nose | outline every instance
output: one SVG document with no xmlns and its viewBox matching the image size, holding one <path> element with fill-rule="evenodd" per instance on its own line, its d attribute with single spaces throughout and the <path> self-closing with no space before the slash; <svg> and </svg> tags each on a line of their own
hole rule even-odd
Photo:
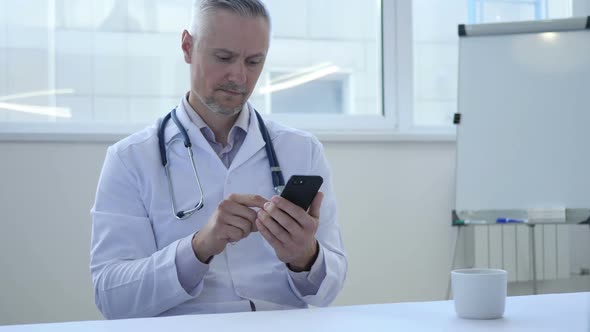
<svg viewBox="0 0 590 332">
<path fill-rule="evenodd" d="M 229 76 L 229 80 L 237 84 L 245 84 L 247 79 L 246 71 L 246 67 L 245 64 L 240 61 L 236 61 L 231 67 L 230 69 Z"/>
</svg>

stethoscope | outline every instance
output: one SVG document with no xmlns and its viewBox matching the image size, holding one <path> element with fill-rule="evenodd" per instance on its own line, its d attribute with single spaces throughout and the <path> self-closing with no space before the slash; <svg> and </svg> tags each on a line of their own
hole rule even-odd
<svg viewBox="0 0 590 332">
<path fill-rule="evenodd" d="M 189 217 L 204 206 L 204 195 L 193 156 L 192 145 L 186 130 L 178 119 L 176 113 L 176 107 L 171 112 L 166 115 L 162 121 L 158 129 L 158 138 L 159 150 L 163 167 L 167 178 L 169 193 L 171 197 L 173 213 L 176 219 L 181 220 L 185 219 Z M 164 136 L 166 125 L 171 118 L 179 130 L 187 150 L 197 184 L 200 197 L 199 201 L 193 208 L 185 210 L 178 211 L 176 205 L 176 201 L 170 174 L 168 159 L 168 152 L 165 141 Z M 284 179 L 270 136 L 262 118 L 258 112 L 254 110 L 265 145 L 266 152 L 270 167 L 274 190 L 277 194 L 281 193 L 284 187 Z M 169 144 L 181 139 L 175 138 Z"/>
</svg>

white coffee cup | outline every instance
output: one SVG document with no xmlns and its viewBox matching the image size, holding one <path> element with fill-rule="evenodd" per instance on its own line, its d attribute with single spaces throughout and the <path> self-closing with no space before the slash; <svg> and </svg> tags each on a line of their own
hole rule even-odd
<svg viewBox="0 0 590 332">
<path fill-rule="evenodd" d="M 455 270 L 451 272 L 451 276 L 454 304 L 457 315 L 462 318 L 473 319 L 497 319 L 503 316 L 505 308 L 505 302 L 507 291 L 507 273 L 505 270 L 493 269 L 465 269 Z"/>
</svg>

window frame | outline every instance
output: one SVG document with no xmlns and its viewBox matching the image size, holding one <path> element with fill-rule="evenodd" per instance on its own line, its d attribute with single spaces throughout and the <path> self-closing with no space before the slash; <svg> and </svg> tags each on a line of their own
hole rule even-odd
<svg viewBox="0 0 590 332">
<path fill-rule="evenodd" d="M 454 141 L 456 137 L 456 129 L 450 122 L 448 126 L 419 126 L 414 124 L 414 72 L 413 47 L 413 2 L 406 0 L 380 0 L 379 5 L 381 24 L 381 101 L 382 115 L 346 117 L 339 115 L 290 115 L 268 114 L 269 118 L 299 128 L 310 131 L 324 141 L 343 141 L 347 142 L 370 141 Z M 325 123 L 319 127 L 310 123 L 315 120 L 320 120 Z"/>
<path fill-rule="evenodd" d="M 405 0 L 380 0 L 378 5 L 381 28 L 381 98 L 376 102 L 382 111 L 380 115 L 360 115 L 348 116 L 340 114 L 323 114 L 319 115 L 299 114 L 266 114 L 267 118 L 311 132 L 324 141 L 451 141 L 456 140 L 456 130 L 453 125 L 432 127 L 414 125 L 414 100 L 413 17 L 413 2 Z M 145 125 L 90 123 L 69 124 L 65 123 L 18 123 L 0 122 L 0 141 L 110 141 L 119 139 L 145 127 Z M 590 0 L 573 0 L 574 14 L 590 9 Z"/>
<path fill-rule="evenodd" d="M 413 120 L 414 84 L 412 17 L 412 1 L 402 0 L 380 0 L 379 5 L 381 24 L 381 103 L 382 115 L 370 115 L 346 116 L 330 114 L 314 115 L 270 114 L 264 115 L 270 119 L 311 132 L 324 141 L 343 141 L 347 142 L 364 141 L 454 141 L 456 137 L 456 128 L 452 125 L 435 127 L 419 126 L 415 125 Z"/>
<path fill-rule="evenodd" d="M 412 22 L 413 18 L 413 2 L 406 0 L 380 0 L 378 4 L 381 22 L 381 99 L 376 103 L 382 110 L 381 115 L 361 115 L 349 116 L 334 114 L 311 115 L 307 114 L 267 114 L 266 117 L 294 127 L 309 131 L 325 141 L 452 141 L 456 139 L 455 126 L 423 127 L 414 125 L 414 71 Z M 147 125 L 129 124 L 79 123 L 75 124 L 59 123 L 18 123 L 0 122 L 0 141 L 111 141 L 119 139 L 145 127 Z M 575 16 L 590 11 L 590 0 L 572 0 L 573 12 Z M 50 30 L 48 44 L 55 43 L 55 32 Z M 55 61 L 55 51 L 48 53 L 48 62 Z M 50 73 L 55 64 L 49 63 Z M 50 15 L 56 8 L 51 6 Z"/>
<path fill-rule="evenodd" d="M 385 100 L 384 104 L 386 109 L 393 110 L 397 117 L 394 139 L 425 141 L 451 141 L 456 139 L 456 129 L 450 122 L 448 126 L 424 126 L 416 125 L 414 119 L 414 51 L 413 28 L 413 1 L 399 0 L 383 1 L 383 17 L 392 17 L 392 19 L 383 19 L 383 44 L 384 86 L 395 93 L 384 93 Z M 384 134 L 385 139 L 390 135 Z"/>
<path fill-rule="evenodd" d="M 381 28 L 381 53 L 382 57 L 381 66 L 381 98 L 376 103 L 381 112 L 377 115 L 320 114 L 265 114 L 267 118 L 298 128 L 311 132 L 322 139 L 349 140 L 378 139 L 383 135 L 391 137 L 398 133 L 399 121 L 398 109 L 403 103 L 398 101 L 400 92 L 397 88 L 399 79 L 395 74 L 397 68 L 406 67 L 396 64 L 395 39 L 399 35 L 398 30 L 399 23 L 394 26 L 389 22 L 394 22 L 398 19 L 384 19 L 384 17 L 400 17 L 396 7 L 397 0 L 391 1 L 380 0 L 378 5 L 380 13 Z M 109 141 L 123 137 L 141 129 L 147 125 L 104 123 L 52 123 L 0 122 L 0 141 L 65 141 Z M 49 72 L 54 74 L 55 60 L 55 50 L 50 49 L 48 53 Z M 49 38 L 47 42 L 50 46 L 55 44 L 55 31 L 49 31 Z M 51 15 L 55 8 L 47 13 Z M 55 77 L 49 81 L 55 82 Z"/>
</svg>

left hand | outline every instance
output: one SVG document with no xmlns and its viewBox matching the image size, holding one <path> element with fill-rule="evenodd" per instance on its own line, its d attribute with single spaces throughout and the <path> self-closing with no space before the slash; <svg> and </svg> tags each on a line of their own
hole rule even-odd
<svg viewBox="0 0 590 332">
<path fill-rule="evenodd" d="M 319 248 L 315 235 L 319 225 L 320 208 L 323 198 L 323 192 L 318 192 L 307 212 L 298 206 L 279 196 L 272 197 L 271 201 L 266 203 L 263 209 L 258 210 L 256 225 L 260 233 L 273 248 L 281 261 L 287 264 L 290 269 L 297 272 L 310 270 L 318 254 Z"/>
</svg>

